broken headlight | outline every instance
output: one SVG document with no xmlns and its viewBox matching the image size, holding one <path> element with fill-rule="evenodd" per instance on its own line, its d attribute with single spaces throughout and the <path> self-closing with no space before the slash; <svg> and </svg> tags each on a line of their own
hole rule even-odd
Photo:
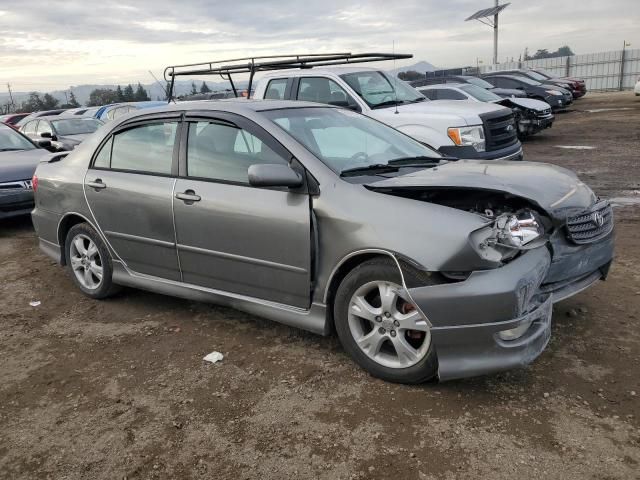
<svg viewBox="0 0 640 480">
<path fill-rule="evenodd" d="M 496 217 L 492 225 L 483 228 L 472 233 L 471 239 L 480 255 L 486 260 L 497 262 L 503 262 L 513 257 L 520 251 L 538 247 L 546 242 L 545 232 L 542 223 L 533 211 L 526 209 L 514 213 L 508 212 Z"/>
</svg>

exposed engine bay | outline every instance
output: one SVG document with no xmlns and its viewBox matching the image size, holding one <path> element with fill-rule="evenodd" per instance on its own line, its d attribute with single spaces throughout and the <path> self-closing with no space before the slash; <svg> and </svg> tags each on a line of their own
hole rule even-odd
<svg viewBox="0 0 640 480">
<path fill-rule="evenodd" d="M 516 257 L 519 252 L 536 248 L 546 243 L 553 226 L 552 222 L 546 215 L 525 199 L 505 193 L 470 189 L 394 189 L 384 193 L 441 205 L 462 210 L 482 216 L 488 221 L 487 226 L 470 234 L 474 244 L 483 258 L 500 263 L 504 263 Z"/>
<path fill-rule="evenodd" d="M 552 126 L 554 118 L 551 108 L 548 104 L 539 100 L 524 98 L 506 98 L 496 103 L 509 108 L 513 111 L 518 131 L 518 137 L 522 139 Z"/>
</svg>

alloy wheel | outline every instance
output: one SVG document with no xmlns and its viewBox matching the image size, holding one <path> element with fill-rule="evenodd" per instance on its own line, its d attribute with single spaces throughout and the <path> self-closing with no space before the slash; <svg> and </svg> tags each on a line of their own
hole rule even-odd
<svg viewBox="0 0 640 480">
<path fill-rule="evenodd" d="M 103 263 L 97 246 L 93 240 L 86 235 L 82 234 L 78 234 L 73 239 L 70 246 L 70 257 L 69 259 L 71 267 L 76 278 L 82 286 L 89 290 L 94 290 L 99 288 L 102 282 L 103 274 Z"/>
<path fill-rule="evenodd" d="M 416 364 L 428 354 L 431 339 L 429 325 L 414 305 L 401 298 L 398 293 L 402 290 L 401 286 L 391 282 L 377 281 L 367 283 L 358 288 L 349 301 L 348 322 L 350 331 L 358 347 L 370 358 L 381 365 L 391 368 L 406 368 Z"/>
</svg>

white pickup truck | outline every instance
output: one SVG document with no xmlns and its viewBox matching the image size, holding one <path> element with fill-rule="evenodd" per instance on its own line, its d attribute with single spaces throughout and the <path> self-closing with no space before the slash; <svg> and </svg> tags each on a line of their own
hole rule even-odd
<svg viewBox="0 0 640 480">
<path fill-rule="evenodd" d="M 399 79 L 395 79 L 385 72 L 376 69 L 356 67 L 332 67 L 326 68 L 275 71 L 266 75 L 259 81 L 253 97 L 257 99 L 281 99 L 309 101 L 346 107 L 383 122 L 438 150 L 446 155 L 464 159 L 484 159 L 521 160 L 523 156 L 512 111 L 508 108 L 497 105 L 466 101 L 445 101 L 431 102 L 415 89 Z"/>
</svg>

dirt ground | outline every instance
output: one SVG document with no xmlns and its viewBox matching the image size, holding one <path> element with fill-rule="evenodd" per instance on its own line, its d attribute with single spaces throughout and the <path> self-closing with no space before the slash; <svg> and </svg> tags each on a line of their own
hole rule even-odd
<svg viewBox="0 0 640 480">
<path fill-rule="evenodd" d="M 401 386 L 373 379 L 351 362 L 334 338 L 322 338 L 228 309 L 128 289 L 109 301 L 92 301 L 79 293 L 64 270 L 39 252 L 29 218 L 0 222 L 0 478 L 105 479 L 171 478 L 242 479 L 509 479 L 516 478 L 621 479 L 640 478 L 640 97 L 625 94 L 589 94 L 566 113 L 558 115 L 554 127 L 525 143 L 526 159 L 550 162 L 572 168 L 602 196 L 617 198 L 617 258 L 607 281 L 555 306 L 552 340 L 543 355 L 528 368 L 492 376 L 440 384 Z M 223 352 L 225 360 L 213 366 L 201 360 L 213 351 Z M 591 150 L 563 149 L 558 146 L 592 146 Z"/>
</svg>

